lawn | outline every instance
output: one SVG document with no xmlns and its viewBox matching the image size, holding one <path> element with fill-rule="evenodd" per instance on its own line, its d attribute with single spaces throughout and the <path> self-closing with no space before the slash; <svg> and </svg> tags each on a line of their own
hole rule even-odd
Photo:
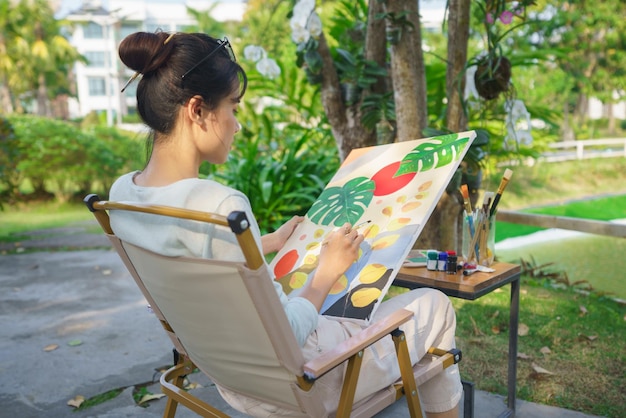
<svg viewBox="0 0 626 418">
<path fill-rule="evenodd" d="M 626 386 L 625 369 L 626 355 L 623 347 L 626 340 L 626 307 L 604 297 L 583 295 L 570 289 L 554 289 L 549 281 L 533 281 L 523 277 L 520 298 L 520 327 L 518 347 L 517 397 L 521 399 L 607 417 L 622 417 L 626 407 L 626 399 L 623 391 Z M 479 390 L 506 395 L 508 340 L 509 287 L 482 297 L 479 302 L 452 299 L 457 315 L 457 344 L 464 354 L 460 369 L 463 378 L 474 382 Z"/>
<path fill-rule="evenodd" d="M 0 212 L 0 242 L 14 242 L 22 240 L 25 238 L 24 232 L 52 228 L 67 226 L 73 223 L 81 222 L 94 219 L 92 214 L 88 211 L 84 204 L 76 202 L 70 203 L 45 202 L 33 204 L 21 204 L 16 207 L 12 207 Z"/>
</svg>

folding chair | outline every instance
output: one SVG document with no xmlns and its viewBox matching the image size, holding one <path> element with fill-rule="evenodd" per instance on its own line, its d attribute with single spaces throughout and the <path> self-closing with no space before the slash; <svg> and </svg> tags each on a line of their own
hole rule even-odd
<svg viewBox="0 0 626 418">
<path fill-rule="evenodd" d="M 244 212 L 234 212 L 226 216 L 163 206 L 102 201 L 94 194 L 83 199 L 97 219 L 171 339 L 179 355 L 175 365 L 162 375 L 160 381 L 163 391 L 168 397 L 164 417 L 173 417 L 179 402 L 202 416 L 223 417 L 227 415 L 182 389 L 184 377 L 197 368 L 219 386 L 290 411 L 290 416 L 325 417 L 370 417 L 406 395 L 411 418 L 423 416 L 416 387 L 462 359 L 458 349 L 448 352 L 433 347 L 415 367 L 411 365 L 406 342 L 399 326 L 411 318 L 412 313 L 402 309 L 373 324 L 327 353 L 306 362 L 289 324 Z M 229 227 L 236 236 L 246 261 L 239 262 L 163 256 L 120 240 L 111 229 L 107 210 L 122 210 L 207 222 Z M 402 380 L 355 404 L 354 398 L 363 352 L 369 345 L 390 334 L 395 344 Z M 315 381 L 335 367 L 345 367 L 344 381 L 339 404 L 327 411 Z"/>
</svg>

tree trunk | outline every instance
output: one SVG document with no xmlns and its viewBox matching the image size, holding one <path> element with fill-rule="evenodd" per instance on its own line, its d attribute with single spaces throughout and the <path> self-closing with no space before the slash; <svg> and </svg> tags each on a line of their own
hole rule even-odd
<svg viewBox="0 0 626 418">
<path fill-rule="evenodd" d="M 588 99 L 586 95 L 582 93 L 578 93 L 576 104 L 574 112 L 578 126 L 584 125 L 587 119 L 587 107 Z M 579 91 L 583 89 L 581 85 Z"/>
<path fill-rule="evenodd" d="M 7 84 L 3 83 L 0 86 L 0 101 L 2 108 L 2 112 L 6 114 L 10 114 L 14 112 L 10 91 Z"/>
<path fill-rule="evenodd" d="M 405 13 L 409 23 L 395 23 L 392 18 L 386 18 L 387 30 L 399 30 L 399 40 L 395 43 L 391 42 L 391 73 L 394 85 L 394 97 L 398 130 L 398 141 L 403 141 L 417 139 L 422 137 L 422 132 L 427 123 L 426 102 L 426 87 L 423 57 L 422 53 L 419 14 L 416 0 L 389 0 L 385 5 L 386 12 L 393 16 L 400 16 Z M 421 64 L 421 79 L 418 78 L 419 68 Z"/>
<path fill-rule="evenodd" d="M 381 67 L 386 67 L 387 52 L 385 34 L 385 21 L 376 17 L 379 14 L 383 12 L 383 4 L 378 0 L 369 0 L 368 5 L 368 22 L 365 41 L 365 56 L 366 60 L 370 60 L 376 62 Z M 378 79 L 371 87 L 371 92 L 383 94 L 387 89 L 386 81 L 390 78 L 379 77 Z"/>
<path fill-rule="evenodd" d="M 463 109 L 461 93 L 465 90 L 465 67 L 467 60 L 467 48 L 469 36 L 470 0 L 450 0 L 448 12 L 448 43 L 447 54 L 448 64 L 446 72 L 446 94 L 448 101 L 448 105 L 446 111 L 447 128 L 453 132 L 457 132 L 467 129 L 467 117 Z"/>
<path fill-rule="evenodd" d="M 37 114 L 40 116 L 50 116 L 48 111 L 47 100 L 47 91 L 45 81 L 45 77 L 43 73 L 41 73 L 38 78 L 37 101 Z"/>
<path fill-rule="evenodd" d="M 446 89 L 448 104 L 446 111 L 447 129 L 453 132 L 465 131 L 467 127 L 467 118 L 463 109 L 461 95 L 465 86 L 464 72 L 467 59 L 467 52 L 469 32 L 470 0 L 450 0 L 448 4 L 448 63 L 446 75 Z M 454 176 L 416 242 L 415 248 L 433 248 L 441 250 L 453 250 L 461 253 L 463 200 L 459 190 L 461 183 L 461 176 Z M 471 187 L 470 197 L 475 204 L 478 198 L 478 187 Z"/>
<path fill-rule="evenodd" d="M 562 141 L 567 141 L 574 140 L 576 139 L 575 134 L 571 125 L 571 118 L 569 108 L 569 100 L 568 102 L 569 97 L 566 97 L 564 102 L 563 111 L 563 122 L 561 130 Z"/>
<path fill-rule="evenodd" d="M 365 129 L 360 122 L 360 101 L 350 106 L 346 106 L 343 100 L 338 76 L 323 32 L 319 39 L 318 52 L 322 58 L 323 63 L 321 95 L 322 103 L 330 124 L 339 154 L 340 159 L 342 162 L 352 149 L 357 148 L 374 145 L 376 142 L 375 131 Z"/>
<path fill-rule="evenodd" d="M 609 135 L 615 135 L 616 133 L 616 119 L 614 113 L 614 107 L 613 102 L 609 102 L 606 106 L 606 116 L 608 119 L 608 131 Z"/>
</svg>

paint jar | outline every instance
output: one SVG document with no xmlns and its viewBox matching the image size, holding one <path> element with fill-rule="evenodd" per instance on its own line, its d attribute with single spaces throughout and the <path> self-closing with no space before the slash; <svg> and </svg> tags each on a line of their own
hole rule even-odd
<svg viewBox="0 0 626 418">
<path fill-rule="evenodd" d="M 449 274 L 457 274 L 457 256 L 455 251 L 447 251 L 448 257 L 446 273 Z"/>
<path fill-rule="evenodd" d="M 447 270 L 448 256 L 447 252 L 443 251 L 442 251 L 438 253 L 437 271 L 445 271 Z"/>
<path fill-rule="evenodd" d="M 491 266 L 495 258 L 495 239 L 496 215 L 490 217 L 486 216 L 482 217 L 480 214 L 476 216 L 463 217 L 463 221 L 462 248 L 461 253 L 464 262 L 470 264 L 480 264 L 486 266 Z"/>
<path fill-rule="evenodd" d="M 438 251 L 436 250 L 428 250 L 427 253 L 427 270 L 434 271 L 438 270 L 437 269 L 438 257 Z"/>
</svg>

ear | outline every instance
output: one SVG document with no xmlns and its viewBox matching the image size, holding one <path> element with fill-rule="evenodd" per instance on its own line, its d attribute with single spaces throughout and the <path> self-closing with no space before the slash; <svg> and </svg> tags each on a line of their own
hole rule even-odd
<svg viewBox="0 0 626 418">
<path fill-rule="evenodd" d="M 203 99 L 199 96 L 195 96 L 190 98 L 185 109 L 186 115 L 192 122 L 197 123 L 202 123 L 202 120 L 208 110 L 203 106 Z"/>
</svg>

